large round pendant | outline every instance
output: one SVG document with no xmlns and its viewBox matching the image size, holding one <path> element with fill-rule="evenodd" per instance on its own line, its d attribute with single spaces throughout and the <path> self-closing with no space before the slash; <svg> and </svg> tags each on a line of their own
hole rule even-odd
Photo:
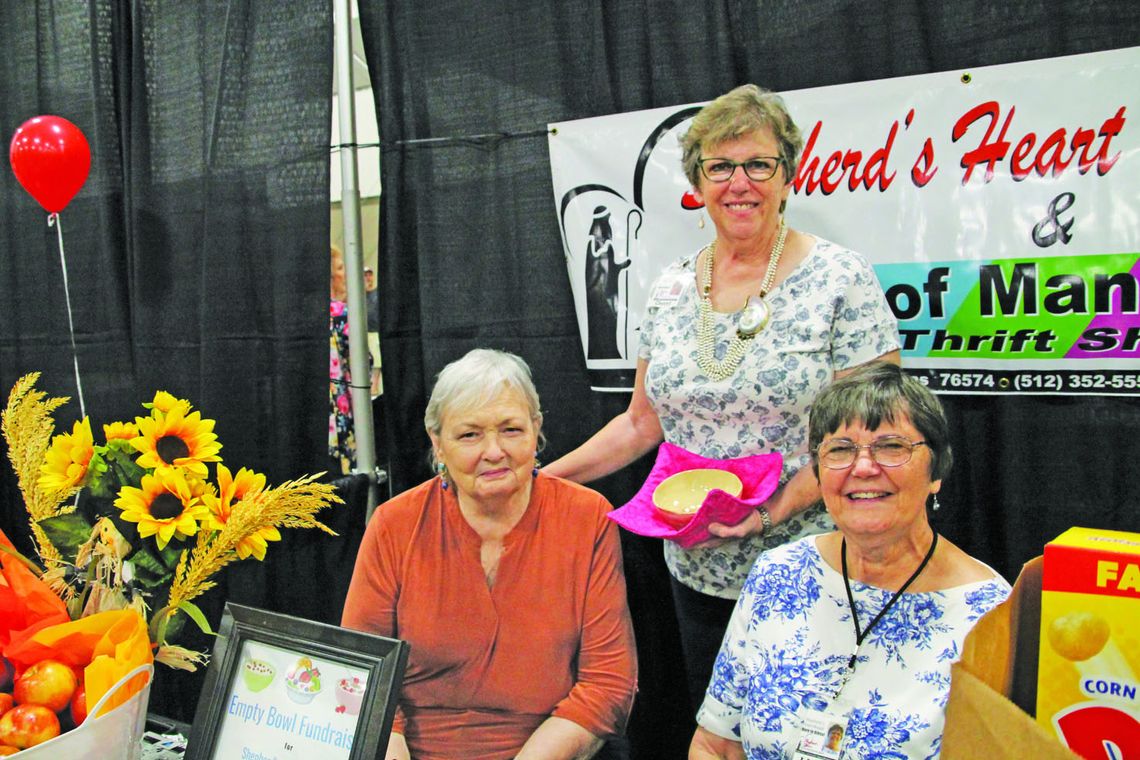
<svg viewBox="0 0 1140 760">
<path fill-rule="evenodd" d="M 737 332 L 740 337 L 753 337 L 765 327 L 769 319 L 769 308 L 762 297 L 755 295 L 750 296 L 745 306 L 739 313 L 737 321 Z"/>
</svg>

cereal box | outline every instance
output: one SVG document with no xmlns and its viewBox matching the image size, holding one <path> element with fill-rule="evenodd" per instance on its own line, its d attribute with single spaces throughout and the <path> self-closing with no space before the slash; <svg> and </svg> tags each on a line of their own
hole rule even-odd
<svg viewBox="0 0 1140 760">
<path fill-rule="evenodd" d="M 1045 547 L 1041 605 L 1041 622 L 1037 698 L 1037 721 L 1073 751 L 1089 760 L 1121 760 L 1140 757 L 1140 533 L 1071 528 Z"/>
</svg>

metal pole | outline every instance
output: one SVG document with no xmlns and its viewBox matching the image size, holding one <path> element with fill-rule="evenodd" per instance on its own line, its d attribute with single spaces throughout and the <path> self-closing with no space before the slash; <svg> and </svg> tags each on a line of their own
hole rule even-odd
<svg viewBox="0 0 1140 760">
<path fill-rule="evenodd" d="M 334 0 L 335 65 L 337 76 L 338 108 L 342 189 L 341 194 L 348 306 L 351 391 L 356 449 L 356 472 L 369 475 L 367 520 L 378 502 L 380 473 L 376 465 L 375 440 L 371 400 L 371 377 L 368 358 L 367 321 L 361 240 L 360 197 L 358 182 L 355 111 L 355 89 L 353 80 L 350 0 Z"/>
</svg>

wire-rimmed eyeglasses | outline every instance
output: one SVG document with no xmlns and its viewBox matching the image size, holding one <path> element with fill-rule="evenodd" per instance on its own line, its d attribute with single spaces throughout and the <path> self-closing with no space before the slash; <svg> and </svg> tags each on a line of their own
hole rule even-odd
<svg viewBox="0 0 1140 760">
<path fill-rule="evenodd" d="M 861 450 L 867 449 L 873 461 L 884 467 L 896 467 L 904 465 L 911 460 L 915 448 L 927 444 L 923 441 L 912 442 L 904 436 L 888 435 L 878 438 L 869 444 L 857 444 L 853 441 L 843 438 L 833 439 L 820 444 L 816 450 L 819 461 L 825 468 L 837 470 L 849 468 L 855 464 Z"/>
<path fill-rule="evenodd" d="M 700 169 L 705 178 L 712 182 L 725 182 L 731 179 L 737 167 L 742 167 L 746 176 L 751 180 L 759 182 L 766 181 L 773 177 L 782 162 L 779 156 L 757 156 L 742 162 L 737 162 L 727 158 L 714 157 L 697 159 Z"/>
</svg>

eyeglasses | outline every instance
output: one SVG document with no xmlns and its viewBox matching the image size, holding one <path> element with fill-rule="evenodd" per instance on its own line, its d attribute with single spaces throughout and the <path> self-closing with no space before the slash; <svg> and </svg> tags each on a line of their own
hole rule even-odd
<svg viewBox="0 0 1140 760">
<path fill-rule="evenodd" d="M 739 163 L 726 158 L 702 158 L 697 161 L 705 178 L 712 182 L 725 182 L 731 179 L 737 167 L 742 167 L 746 176 L 753 181 L 762 182 L 772 178 L 782 162 L 779 157 L 770 157 L 758 156 Z"/>
<path fill-rule="evenodd" d="M 821 464 L 828 469 L 840 470 L 851 467 L 856 461 L 861 450 L 868 448 L 871 458 L 882 467 L 898 467 L 910 461 L 917 446 L 928 445 L 925 441 L 913 442 L 902 436 L 888 435 L 879 438 L 869 444 L 859 445 L 848 439 L 834 439 L 820 444 L 817 448 L 817 455 Z"/>
</svg>

